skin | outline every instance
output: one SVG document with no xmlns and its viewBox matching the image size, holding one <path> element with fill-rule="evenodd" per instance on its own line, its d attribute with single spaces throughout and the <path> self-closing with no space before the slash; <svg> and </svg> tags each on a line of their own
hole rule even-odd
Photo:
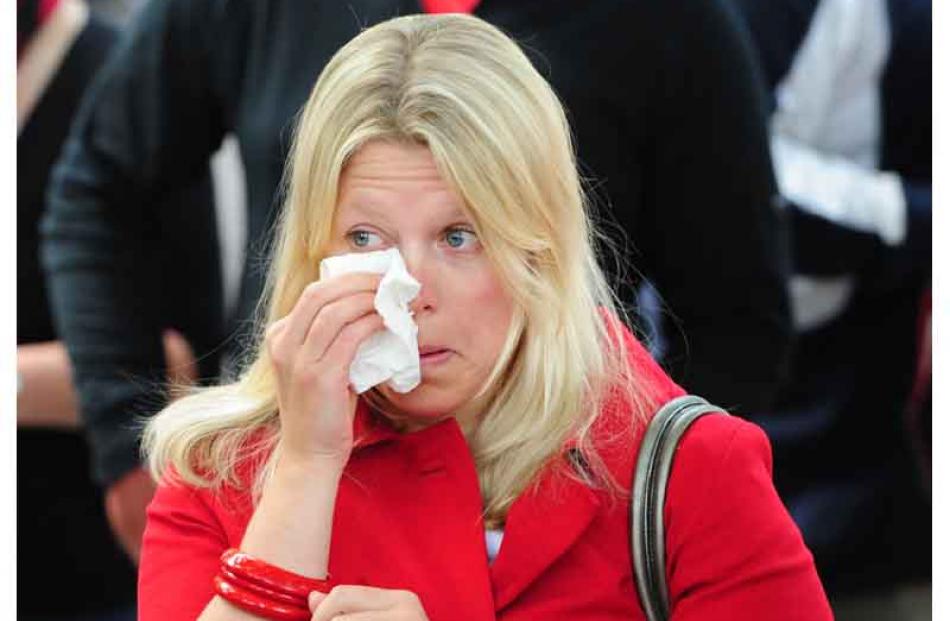
<svg viewBox="0 0 950 621">
<path fill-rule="evenodd" d="M 114 535 L 133 562 L 138 565 L 142 539 L 146 523 L 146 509 L 154 494 L 155 484 L 146 470 L 142 468 L 135 468 L 106 489 L 104 501 L 106 516 Z M 170 399 L 174 399 L 185 391 L 187 387 L 196 383 L 198 379 L 198 366 L 190 345 L 183 335 L 169 328 L 163 334 L 163 343 L 166 361 L 168 381 L 170 385 Z"/>
<path fill-rule="evenodd" d="M 423 354 L 421 386 L 403 395 L 382 384 L 378 389 L 393 407 L 408 418 L 412 427 L 420 428 L 453 414 L 466 424 L 477 414 L 468 407 L 472 397 L 486 380 L 502 348 L 513 311 L 512 303 L 475 233 L 474 226 L 462 207 L 463 201 L 442 178 L 427 146 L 380 143 L 368 144 L 355 155 L 341 176 L 339 201 L 330 254 L 381 250 L 398 247 L 410 272 L 422 285 L 420 293 L 410 306 L 419 329 L 420 354 L 431 348 L 448 349 L 448 358 L 439 364 L 427 364 Z"/>
<path fill-rule="evenodd" d="M 61 340 L 17 345 L 17 371 L 22 383 L 22 389 L 17 396 L 17 427 L 29 427 L 77 430 L 82 426 L 73 382 L 71 364 L 65 347 Z M 175 386 L 186 386 L 194 383 L 197 377 L 197 367 L 191 347 L 183 336 L 173 329 L 167 329 L 163 335 L 168 382 Z"/>
<path fill-rule="evenodd" d="M 78 431 L 82 428 L 72 378 L 72 368 L 65 348 L 59 340 L 41 343 L 21 345 L 17 347 L 17 370 L 23 383 L 23 389 L 17 400 L 17 425 L 21 428 L 43 428 Z M 104 501 L 105 513 L 114 535 L 132 561 L 137 563 L 146 520 L 146 509 L 156 487 L 145 469 L 135 468 L 106 489 Z M 163 339 L 168 381 L 173 388 L 171 398 L 176 396 L 175 388 L 183 388 L 195 383 L 198 373 L 193 351 L 184 336 L 171 328 L 163 333 Z"/>
<path fill-rule="evenodd" d="M 440 175 L 429 150 L 423 146 L 371 142 L 355 153 L 342 174 L 329 254 L 399 248 L 409 271 L 423 287 L 410 306 L 419 327 L 420 351 L 439 350 L 435 360 L 422 356 L 422 383 L 405 396 L 379 387 L 412 432 L 452 416 L 467 425 L 478 417 L 473 398 L 487 378 L 503 346 L 514 306 L 482 247 L 460 199 Z M 265 343 L 277 377 L 279 415 L 282 429 L 277 464 L 239 546 L 246 552 L 282 568 L 310 577 L 323 578 L 327 572 L 333 512 L 340 479 L 353 446 L 352 430 L 357 398 L 348 382 L 348 369 L 361 342 L 384 326 L 372 304 L 380 275 L 351 273 L 309 284 L 289 314 L 269 327 Z M 314 593 L 308 602 L 314 619 L 426 620 L 419 598 L 411 592 L 341 584 L 326 595 Z M 216 596 L 201 614 L 201 620 L 256 619 Z"/>
</svg>

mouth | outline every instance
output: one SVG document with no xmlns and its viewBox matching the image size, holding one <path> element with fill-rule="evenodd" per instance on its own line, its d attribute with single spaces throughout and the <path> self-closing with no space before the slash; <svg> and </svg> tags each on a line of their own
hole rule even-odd
<svg viewBox="0 0 950 621">
<path fill-rule="evenodd" d="M 434 346 L 432 347 L 421 347 L 419 351 L 420 361 L 421 365 L 430 366 L 439 364 L 448 360 L 454 353 L 452 350 L 444 347 Z"/>
</svg>

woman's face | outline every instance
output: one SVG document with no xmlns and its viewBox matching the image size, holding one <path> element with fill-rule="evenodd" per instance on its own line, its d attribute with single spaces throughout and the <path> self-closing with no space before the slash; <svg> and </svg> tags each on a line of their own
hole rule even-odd
<svg viewBox="0 0 950 621">
<path fill-rule="evenodd" d="M 457 194 L 444 182 L 427 147 L 371 141 L 354 154 L 341 175 L 338 201 L 330 253 L 366 252 L 398 247 L 411 274 L 421 283 L 420 293 L 410 306 L 419 329 L 421 384 L 406 395 L 397 393 L 384 385 L 378 389 L 394 407 L 412 419 L 411 427 L 426 426 L 450 413 L 466 419 L 476 415 L 465 407 L 484 383 L 495 364 L 506 337 L 513 310 L 512 300 L 503 286 L 481 244 Z"/>
</svg>

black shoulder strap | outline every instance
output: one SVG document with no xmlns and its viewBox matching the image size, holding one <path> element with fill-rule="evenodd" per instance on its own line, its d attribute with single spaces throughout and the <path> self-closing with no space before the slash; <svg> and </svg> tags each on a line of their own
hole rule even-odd
<svg viewBox="0 0 950 621">
<path fill-rule="evenodd" d="M 634 576 L 643 609 L 650 621 L 666 621 L 670 615 L 665 566 L 665 532 L 663 514 L 667 484 L 673 458 L 681 437 L 693 422 L 702 415 L 716 412 L 728 414 L 723 410 L 696 396 L 687 395 L 670 400 L 655 415 L 648 427 L 638 453 L 631 500 L 631 546 Z"/>
</svg>

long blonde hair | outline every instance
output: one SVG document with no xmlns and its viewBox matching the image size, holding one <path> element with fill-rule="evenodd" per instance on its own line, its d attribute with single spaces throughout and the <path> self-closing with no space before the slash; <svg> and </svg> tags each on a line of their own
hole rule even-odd
<svg viewBox="0 0 950 621">
<path fill-rule="evenodd" d="M 467 437 L 478 469 L 487 523 L 502 523 L 510 505 L 548 462 L 560 455 L 565 442 L 573 438 L 600 484 L 611 480 L 591 440 L 591 429 L 607 394 L 618 386 L 627 393 L 631 425 L 648 405 L 631 370 L 616 318 L 619 310 L 595 255 L 596 240 L 578 174 L 567 119 L 555 94 L 515 43 L 494 27 L 474 17 L 462 15 L 422 15 L 396 18 L 365 30 L 338 51 L 321 74 L 299 118 L 285 179 L 285 201 L 259 316 L 256 338 L 246 369 L 235 383 L 200 390 L 170 405 L 149 421 L 142 441 L 153 476 L 162 478 L 171 466 L 180 479 L 197 487 L 238 483 L 237 464 L 256 457 L 262 461 L 254 482 L 257 493 L 273 466 L 280 430 L 274 372 L 262 339 L 265 327 L 289 313 L 307 284 L 318 278 L 318 267 L 330 239 L 340 175 L 350 156 L 372 139 L 426 144 L 444 177 L 462 196 L 488 256 L 511 294 L 516 308 L 505 346 L 480 396 L 486 404 L 479 423 Z"/>
</svg>

